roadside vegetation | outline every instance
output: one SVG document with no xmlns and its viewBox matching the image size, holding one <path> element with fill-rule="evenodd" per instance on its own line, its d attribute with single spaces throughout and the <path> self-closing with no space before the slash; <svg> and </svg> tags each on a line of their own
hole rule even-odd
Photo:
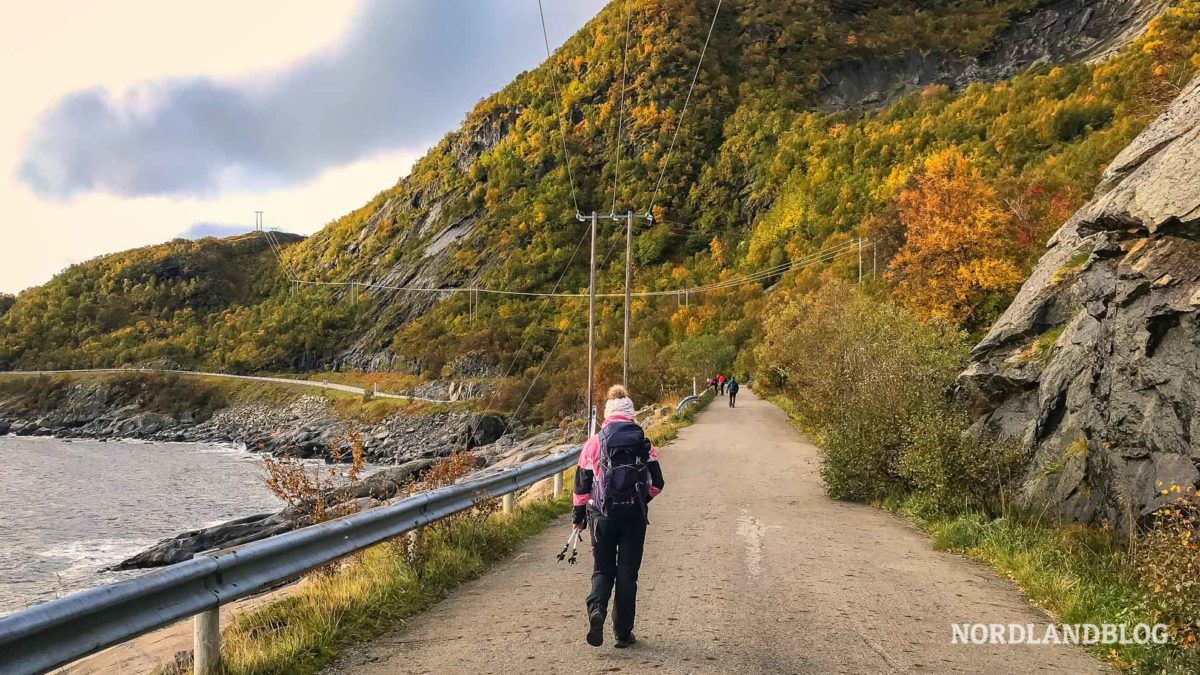
<svg viewBox="0 0 1200 675">
<path fill-rule="evenodd" d="M 0 404 L 29 416 L 34 416 L 54 410 L 66 401 L 71 385 L 78 383 L 100 385 L 110 388 L 108 395 L 113 401 L 132 402 L 139 411 L 179 416 L 185 413 L 192 414 L 196 421 L 204 421 L 218 410 L 227 406 L 238 388 L 221 386 L 223 382 L 166 374 L 109 373 L 92 375 L 86 374 L 19 376 L 0 376 Z"/>
<path fill-rule="evenodd" d="M 488 501 L 469 511 L 425 527 L 418 545 L 404 537 L 376 546 L 335 566 L 308 576 L 295 594 L 238 615 L 223 633 L 223 670 L 230 675 L 316 673 L 350 645 L 375 638 L 442 598 L 461 583 L 478 575 L 490 564 L 505 557 L 529 537 L 541 531 L 552 520 L 570 509 L 569 493 L 553 499 L 534 501 L 517 508 L 511 517 L 498 512 L 496 500 Z M 417 489 L 429 489 L 455 481 L 465 464 L 449 461 L 444 465 L 449 468 L 424 481 Z"/>
<path fill-rule="evenodd" d="M 1177 494 L 1177 502 L 1159 512 L 1146 532 L 1121 536 L 1106 527 L 1054 526 L 1013 506 L 1013 497 L 1029 461 L 1017 448 L 975 441 L 966 431 L 971 418 L 949 393 L 966 363 L 969 337 L 943 319 L 923 319 L 888 296 L 887 288 L 861 289 L 832 280 L 810 294 L 779 294 L 772 302 L 758 354 L 757 391 L 773 396 L 822 449 L 821 474 L 829 497 L 868 502 L 899 512 L 932 536 L 935 547 L 981 560 L 1018 585 L 1029 599 L 1065 623 L 1166 624 L 1171 634 L 1167 645 L 1115 645 L 1095 648 L 1097 655 L 1121 668 L 1144 673 L 1200 671 L 1197 631 L 1200 627 L 1200 594 L 1196 579 L 1200 564 L 1200 501 L 1192 490 L 1160 485 L 1165 494 Z"/>
</svg>

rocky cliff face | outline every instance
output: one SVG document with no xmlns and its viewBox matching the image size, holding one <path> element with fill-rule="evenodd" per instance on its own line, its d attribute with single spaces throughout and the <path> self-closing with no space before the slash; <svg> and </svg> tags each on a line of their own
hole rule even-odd
<svg viewBox="0 0 1200 675">
<path fill-rule="evenodd" d="M 840 64 L 826 74 L 826 83 L 819 95 L 819 103 L 826 108 L 837 109 L 879 106 L 927 85 L 938 84 L 960 89 L 973 82 L 991 82 L 1011 78 L 1023 70 L 1038 63 L 1059 64 L 1104 57 L 1142 34 L 1149 22 L 1170 4 L 1170 0 L 1052 0 L 999 32 L 990 51 L 977 58 L 960 58 L 944 53 L 912 53 L 902 58 L 872 62 L 857 61 Z"/>
<path fill-rule="evenodd" d="M 1176 102 L 1111 164 L 1094 199 L 1061 228 L 1015 301 L 976 349 L 961 382 L 981 415 L 975 429 L 981 436 L 1018 441 L 1030 454 L 1030 467 L 1021 497 L 1026 506 L 1064 521 L 1130 523 L 1149 514 L 1171 498 L 1160 494 L 1164 487 L 1194 485 L 1200 480 L 1200 316 L 1200 103 L 1200 77 L 1184 90 Z"/>
</svg>

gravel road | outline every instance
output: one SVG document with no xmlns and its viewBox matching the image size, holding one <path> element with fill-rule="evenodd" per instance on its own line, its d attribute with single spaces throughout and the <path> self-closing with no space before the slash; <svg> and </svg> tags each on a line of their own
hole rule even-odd
<svg viewBox="0 0 1200 675">
<path fill-rule="evenodd" d="M 1017 589 L 982 566 L 960 557 L 932 550 L 928 539 L 894 516 L 866 506 L 830 501 L 821 492 L 816 449 L 791 426 L 782 412 L 743 387 L 738 409 L 729 409 L 720 398 L 661 453 L 666 481 L 666 492 L 654 502 L 639 592 L 638 645 L 625 651 L 612 648 L 611 629 L 602 648 L 586 646 L 584 604 L 590 577 L 590 551 L 581 551 L 581 565 L 571 568 L 554 560 L 570 528 L 566 518 L 524 546 L 519 553 L 399 629 L 348 654 L 326 671 L 330 675 L 425 673 L 898 673 L 1106 672 L 1100 663 L 1075 646 L 951 645 L 952 623 L 1047 624 L 1049 617 L 1023 600 Z"/>
</svg>

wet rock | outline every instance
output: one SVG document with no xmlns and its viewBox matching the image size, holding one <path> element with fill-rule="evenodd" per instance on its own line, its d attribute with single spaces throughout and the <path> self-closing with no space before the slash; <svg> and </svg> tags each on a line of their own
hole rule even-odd
<svg viewBox="0 0 1200 675">
<path fill-rule="evenodd" d="M 238 519 L 212 527 L 184 533 L 162 541 L 150 548 L 109 568 L 112 572 L 165 566 L 191 559 L 196 554 L 203 551 L 234 546 L 252 541 L 293 529 L 294 523 L 284 511 L 276 514 L 264 514 Z"/>
<path fill-rule="evenodd" d="M 1200 479 L 1200 316 L 1193 298 L 1200 294 L 1200 166 L 1200 77 L 1187 87 L 1170 109 L 1120 154 L 1107 170 L 1096 197 L 1063 226 L 1010 307 L 974 351 L 971 364 L 959 381 L 979 418 L 973 429 L 979 437 L 1017 442 L 1029 453 L 1029 471 L 1020 497 L 1024 505 L 1062 520 L 1095 523 L 1106 520 L 1127 528 L 1163 504 L 1159 485 L 1195 485 Z M 1035 344 L 1053 331 L 1061 331 L 1046 361 L 1034 357 Z"/>
<path fill-rule="evenodd" d="M 494 385 L 482 382 L 463 380 L 436 380 L 416 386 L 410 393 L 413 396 L 429 399 L 454 402 L 478 399 L 487 395 L 493 391 Z"/>
<path fill-rule="evenodd" d="M 417 459 L 398 466 L 382 470 L 370 476 L 365 480 L 335 489 L 326 494 L 326 500 L 331 503 L 338 503 L 367 497 L 377 500 L 384 500 L 392 498 L 414 479 L 419 477 L 435 463 L 435 459 Z"/>
</svg>

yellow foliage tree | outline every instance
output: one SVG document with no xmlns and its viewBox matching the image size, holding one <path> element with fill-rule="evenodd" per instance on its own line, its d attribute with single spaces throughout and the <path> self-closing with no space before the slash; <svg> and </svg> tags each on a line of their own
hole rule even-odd
<svg viewBox="0 0 1200 675">
<path fill-rule="evenodd" d="M 894 293 L 902 303 L 924 318 L 941 318 L 967 328 L 978 328 L 994 317 L 1020 285 L 1022 277 L 1016 258 L 1019 253 L 1013 245 L 1016 225 L 1012 214 L 1003 207 L 996 191 L 958 150 L 950 149 L 933 155 L 925 161 L 923 168 L 895 198 L 899 216 L 904 229 L 904 243 L 890 266 L 889 277 L 895 284 Z"/>
</svg>

